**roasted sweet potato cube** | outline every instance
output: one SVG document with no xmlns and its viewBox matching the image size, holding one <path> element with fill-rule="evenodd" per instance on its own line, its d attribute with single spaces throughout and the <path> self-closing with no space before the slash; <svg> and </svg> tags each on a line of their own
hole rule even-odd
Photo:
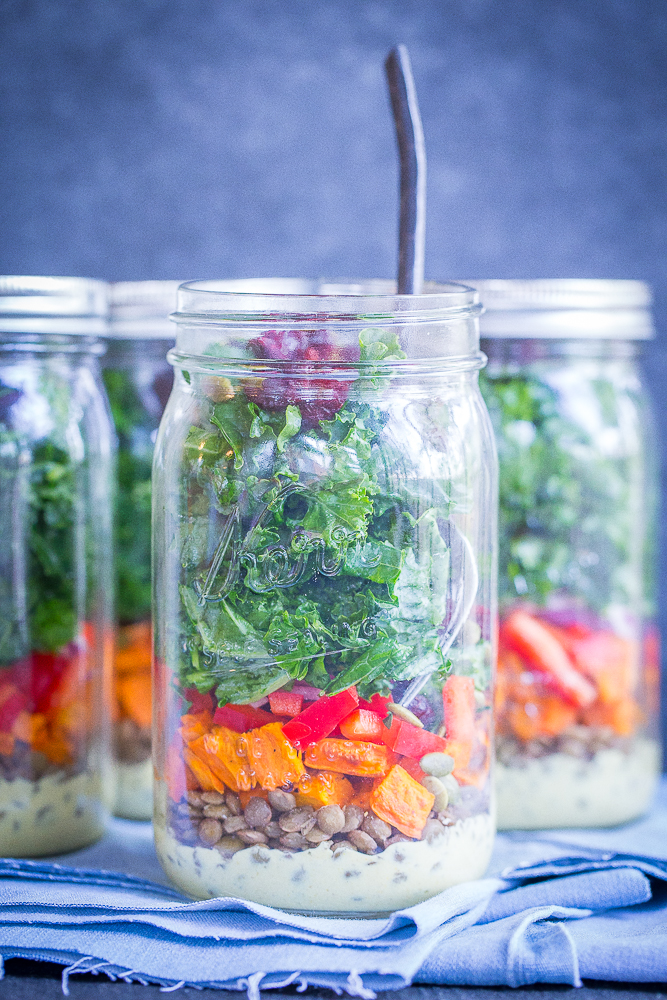
<svg viewBox="0 0 667 1000">
<path fill-rule="evenodd" d="M 183 752 L 185 762 L 198 781 L 200 788 L 204 791 L 214 791 L 223 792 L 226 790 L 224 782 L 216 775 L 212 771 L 208 765 L 196 755 L 193 751 L 186 747 Z"/>
<path fill-rule="evenodd" d="M 419 839 L 434 803 L 436 797 L 422 785 L 416 781 L 399 765 L 395 765 L 373 791 L 370 797 L 370 807 L 376 815 L 409 837 Z"/>
<path fill-rule="evenodd" d="M 378 775 L 385 775 L 398 758 L 387 746 L 368 742 L 328 738 L 306 747 L 304 759 L 308 767 L 364 777 L 372 777 Z"/>
<path fill-rule="evenodd" d="M 343 806 L 349 803 L 352 799 L 354 790 L 349 780 L 339 773 L 326 771 L 321 771 L 311 775 L 307 773 L 302 776 L 296 796 L 297 804 L 301 806 L 310 805 L 317 809 L 323 806 L 332 804 Z"/>
<path fill-rule="evenodd" d="M 281 723 L 275 722 L 253 730 L 241 737 L 246 743 L 247 758 L 251 773 L 262 789 L 274 790 L 290 784 L 296 785 L 305 772 L 303 763 L 297 751 L 283 735 Z"/>
</svg>

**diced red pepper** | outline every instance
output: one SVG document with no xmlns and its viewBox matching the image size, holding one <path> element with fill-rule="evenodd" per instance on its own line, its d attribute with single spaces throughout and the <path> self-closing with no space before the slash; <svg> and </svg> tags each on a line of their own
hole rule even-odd
<svg viewBox="0 0 667 1000">
<path fill-rule="evenodd" d="M 368 710 L 377 713 L 383 721 L 388 713 L 388 705 L 391 701 L 391 696 L 384 696 L 374 693 L 369 702 L 360 698 L 359 704 L 359 708 Z"/>
<path fill-rule="evenodd" d="M 238 733 L 244 733 L 250 730 L 276 721 L 275 716 L 261 709 L 256 709 L 249 705 L 236 705 L 229 703 L 217 708 L 214 714 L 213 720 L 217 725 L 221 725 Z"/>
<path fill-rule="evenodd" d="M 421 782 L 426 775 L 422 770 L 417 760 L 406 756 L 403 756 L 400 762 L 401 767 L 413 778 L 417 781 Z"/>
<path fill-rule="evenodd" d="M 268 696 L 271 712 L 278 715 L 293 717 L 297 715 L 301 712 L 303 701 L 303 695 L 290 691 L 279 690 L 273 693 Z"/>
<path fill-rule="evenodd" d="M 526 611 L 518 609 L 511 613 L 501 626 L 501 641 L 520 655 L 531 665 L 544 673 L 553 687 L 571 702 L 579 707 L 586 707 L 596 700 L 596 689 L 583 675 L 576 670 L 569 656 L 561 644 L 549 629 Z"/>
<path fill-rule="evenodd" d="M 323 696 L 311 704 L 297 716 L 290 720 L 283 728 L 283 733 L 293 746 L 300 748 L 323 739 L 331 734 L 339 723 L 358 707 L 359 699 L 355 687 L 352 686 L 332 696 Z"/>
<path fill-rule="evenodd" d="M 28 695 L 33 712 L 47 714 L 54 707 L 53 703 L 54 695 L 60 686 L 63 676 L 72 662 L 80 653 L 74 649 L 70 655 L 62 652 L 58 654 L 39 652 L 34 652 L 14 665 L 11 672 L 18 687 Z"/>
<path fill-rule="evenodd" d="M 11 728 L 20 712 L 25 709 L 28 702 L 27 696 L 22 692 L 12 683 L 5 683 L 0 686 L 0 732 L 9 732 Z"/>
<path fill-rule="evenodd" d="M 349 714 L 340 724 L 340 732 L 345 739 L 367 741 L 384 745 L 384 736 L 387 732 L 381 716 L 373 711 L 360 707 Z"/>
<path fill-rule="evenodd" d="M 195 715 L 204 712 L 212 712 L 214 707 L 212 697 L 210 693 L 201 694 L 195 687 L 185 688 L 183 693 L 185 698 L 192 703 L 188 713 Z"/>
<path fill-rule="evenodd" d="M 596 684 L 599 698 L 606 704 L 631 698 L 633 693 L 633 683 L 635 671 L 634 660 L 636 653 L 631 643 L 609 631 L 600 631 L 583 638 L 572 640 L 569 652 L 576 667 L 589 679 Z"/>
<path fill-rule="evenodd" d="M 447 753 L 447 741 L 425 729 L 421 729 L 394 715 L 390 729 L 385 728 L 384 741 L 395 753 L 407 756 L 419 760 L 426 754 L 434 752 Z"/>
</svg>

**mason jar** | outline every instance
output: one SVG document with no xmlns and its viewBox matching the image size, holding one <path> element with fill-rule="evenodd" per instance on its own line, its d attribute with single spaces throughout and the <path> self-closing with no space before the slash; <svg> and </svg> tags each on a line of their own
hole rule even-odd
<svg viewBox="0 0 667 1000">
<path fill-rule="evenodd" d="M 155 746 L 155 832 L 158 855 L 171 880 L 191 897 L 235 896 L 303 913 L 382 913 L 415 903 L 485 872 L 495 834 L 489 777 L 496 598 L 496 460 L 491 429 L 478 386 L 478 295 L 462 285 L 429 285 L 421 296 L 396 295 L 390 282 L 340 284 L 294 280 L 187 283 L 179 289 L 174 388 L 159 431 L 154 464 Z"/>
<path fill-rule="evenodd" d="M 0 277 L 0 854 L 26 857 L 60 853 L 90 844 L 102 835 L 111 797 L 108 732 L 112 648 L 111 501 L 113 436 L 98 364 L 107 306 L 105 284 L 77 278 Z"/>
<path fill-rule="evenodd" d="M 496 432 L 500 464 L 500 650 L 496 695 L 498 820 L 501 828 L 609 826 L 641 816 L 651 801 L 659 770 L 659 644 L 655 621 L 656 493 L 656 440 L 638 364 L 640 345 L 653 335 L 648 286 L 636 281 L 549 280 L 475 282 L 486 310 L 482 323 L 483 347 L 490 360 L 481 384 Z"/>
<path fill-rule="evenodd" d="M 103 378 L 110 403 L 118 444 L 115 499 L 114 558 L 116 593 L 116 644 L 114 662 L 113 747 L 116 791 L 114 814 L 131 819 L 152 818 L 151 707 L 151 471 L 156 432 L 174 380 L 166 355 L 174 340 L 174 326 L 167 317 L 176 308 L 176 281 L 117 282 L 109 286 L 109 323 L 106 353 L 103 360 Z"/>
</svg>

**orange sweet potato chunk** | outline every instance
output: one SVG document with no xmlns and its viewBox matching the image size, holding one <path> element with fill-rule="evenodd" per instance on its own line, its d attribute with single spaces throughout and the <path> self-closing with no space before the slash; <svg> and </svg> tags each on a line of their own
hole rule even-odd
<svg viewBox="0 0 667 1000">
<path fill-rule="evenodd" d="M 119 679 L 117 688 L 120 705 L 125 714 L 135 721 L 140 728 L 150 728 L 152 721 L 151 682 L 151 674 L 130 674 Z"/>
<path fill-rule="evenodd" d="M 297 805 L 301 806 L 310 805 L 317 809 L 323 806 L 332 804 L 343 806 L 351 802 L 355 791 L 350 781 L 340 773 L 325 771 L 321 771 L 312 775 L 305 773 L 301 779 L 296 796 Z"/>
<path fill-rule="evenodd" d="M 305 764 L 310 767 L 364 777 L 372 777 L 378 775 L 385 775 L 398 758 L 387 746 L 361 741 L 344 740 L 333 738 L 328 738 L 308 746 L 305 751 Z"/>
<path fill-rule="evenodd" d="M 583 714 L 583 723 L 592 727 L 609 727 L 620 736 L 631 736 L 635 731 L 637 727 L 643 721 L 643 714 L 637 702 L 631 698 L 626 698 L 615 702 L 606 704 L 601 701 L 596 702 L 585 710 Z"/>
<path fill-rule="evenodd" d="M 204 735 L 211 729 L 212 723 L 212 714 L 208 712 L 203 712 L 195 714 L 186 714 L 181 717 L 181 724 L 180 731 L 184 742 L 189 743 Z"/>
<path fill-rule="evenodd" d="M 186 747 L 183 752 L 183 757 L 187 766 L 194 775 L 203 791 L 213 791 L 222 792 L 226 791 L 224 782 L 216 775 L 212 771 L 208 764 L 202 760 L 190 749 Z M 180 784 L 176 786 L 180 789 Z"/>
<path fill-rule="evenodd" d="M 395 765 L 370 795 L 370 806 L 377 816 L 393 826 L 408 837 L 419 839 L 435 801 L 435 796 L 406 772 L 400 765 Z"/>
<path fill-rule="evenodd" d="M 152 646 L 151 627 L 150 622 L 142 622 L 132 625 L 123 627 L 118 636 L 114 662 L 116 675 L 146 672 L 150 675 Z"/>
<path fill-rule="evenodd" d="M 252 730 L 244 735 L 250 772 L 254 774 L 254 779 L 262 789 L 274 790 L 290 784 L 296 785 L 305 773 L 304 765 L 298 753 L 282 733 L 282 723 L 276 722 Z"/>
<path fill-rule="evenodd" d="M 247 751 L 247 737 L 221 726 L 214 725 L 211 731 L 190 745 L 194 752 L 205 760 L 213 772 L 235 791 L 247 791 L 255 787 L 256 781 L 253 771 L 248 762 Z"/>
<path fill-rule="evenodd" d="M 557 695 L 535 696 L 522 704 L 513 703 L 508 712 L 508 718 L 511 729 L 519 739 L 526 741 L 542 736 L 557 736 L 576 721 L 577 711 L 575 707 L 567 703 Z"/>
</svg>

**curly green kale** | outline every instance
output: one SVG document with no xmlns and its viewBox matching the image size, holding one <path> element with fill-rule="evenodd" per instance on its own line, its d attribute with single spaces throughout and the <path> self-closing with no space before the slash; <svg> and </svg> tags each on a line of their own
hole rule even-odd
<svg viewBox="0 0 667 1000">
<path fill-rule="evenodd" d="M 151 606 L 151 492 L 152 444 L 150 436 L 155 423 L 148 415 L 139 397 L 129 372 L 119 368 L 107 368 L 102 373 L 118 438 L 117 473 L 117 487 L 115 508 L 114 549 L 116 584 L 116 609 L 119 623 L 126 624 L 143 620 L 150 616 Z"/>
<path fill-rule="evenodd" d="M 335 381 L 336 394 L 323 390 L 328 407 L 314 424 L 315 402 L 309 399 L 304 421 L 297 400 L 305 390 L 286 380 L 275 389 L 252 388 L 252 398 L 238 388 L 232 399 L 208 404 L 208 419 L 190 429 L 184 448 L 186 471 L 182 509 L 181 588 L 180 682 L 204 692 L 214 688 L 220 703 L 253 701 L 293 680 L 303 680 L 331 694 L 355 684 L 362 697 L 388 692 L 397 681 L 406 681 L 426 671 L 446 667 L 437 638 L 444 616 L 448 553 L 438 527 L 438 516 L 446 517 L 449 509 L 432 507 L 433 495 L 388 492 L 383 470 L 392 467 L 392 454 L 385 454 L 382 433 L 389 415 L 380 408 L 347 397 L 347 384 Z M 403 358 L 394 335 L 367 330 L 359 337 L 362 362 Z M 384 388 L 381 367 L 370 367 L 374 389 Z M 281 392 L 285 404 L 280 409 L 275 401 Z"/>
<path fill-rule="evenodd" d="M 500 464 L 499 561 L 499 596 L 502 604 L 522 596 L 541 604 L 556 590 L 584 600 L 589 607 L 600 611 L 612 601 L 628 602 L 626 568 L 632 560 L 633 537 L 631 489 L 637 478 L 633 457 L 602 446 L 603 434 L 618 435 L 624 405 L 616 387 L 604 379 L 592 380 L 587 405 L 595 414 L 596 434 L 568 415 L 557 387 L 535 373 L 501 374 L 484 372 L 480 385 L 496 432 Z"/>
</svg>

